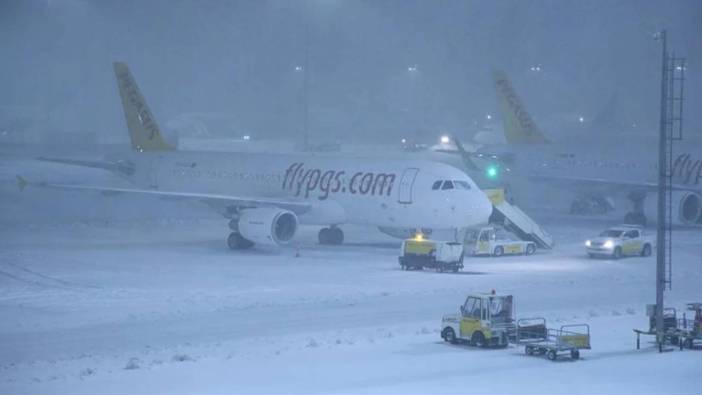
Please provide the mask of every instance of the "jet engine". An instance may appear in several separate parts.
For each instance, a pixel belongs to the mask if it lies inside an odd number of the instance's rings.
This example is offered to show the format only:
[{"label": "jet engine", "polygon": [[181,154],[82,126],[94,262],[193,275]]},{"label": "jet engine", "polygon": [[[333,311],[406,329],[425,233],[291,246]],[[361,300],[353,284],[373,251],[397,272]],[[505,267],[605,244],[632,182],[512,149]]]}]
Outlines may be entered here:
[{"label": "jet engine", "polygon": [[[673,223],[685,225],[689,225],[702,222],[702,198],[699,194],[691,192],[673,192],[672,197],[672,203]],[[678,219],[675,219],[676,215]]]},{"label": "jet engine", "polygon": [[[702,197],[698,193],[685,191],[674,191],[671,196],[671,201],[672,223],[675,225],[693,225],[702,223]],[[646,200],[645,205],[647,216],[650,222],[655,222],[657,218],[657,195],[651,193]]]},{"label": "jet engine", "polygon": [[297,216],[292,212],[272,207],[270,208],[261,208],[247,209],[242,211],[238,222],[238,232],[245,238],[255,243],[273,245],[280,245],[288,243],[294,236],[296,232],[298,224]]}]

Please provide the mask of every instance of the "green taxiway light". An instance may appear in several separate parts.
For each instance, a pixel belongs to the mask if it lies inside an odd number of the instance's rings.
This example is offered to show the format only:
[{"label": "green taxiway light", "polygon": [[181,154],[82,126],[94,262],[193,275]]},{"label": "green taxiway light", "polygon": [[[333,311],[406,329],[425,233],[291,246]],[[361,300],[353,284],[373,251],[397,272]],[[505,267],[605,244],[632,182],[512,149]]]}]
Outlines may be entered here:
[{"label": "green taxiway light", "polygon": [[490,179],[494,179],[497,178],[499,172],[498,167],[494,165],[491,165],[486,168],[486,177]]}]

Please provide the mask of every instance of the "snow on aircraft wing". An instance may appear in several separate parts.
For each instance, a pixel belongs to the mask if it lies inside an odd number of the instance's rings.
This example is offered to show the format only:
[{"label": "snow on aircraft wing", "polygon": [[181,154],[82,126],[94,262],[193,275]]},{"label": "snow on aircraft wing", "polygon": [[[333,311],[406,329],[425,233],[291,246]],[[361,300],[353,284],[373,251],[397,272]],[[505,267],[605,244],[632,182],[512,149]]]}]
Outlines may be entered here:
[{"label": "snow on aircraft wing", "polygon": [[37,157],[36,160],[46,162],[57,163],[76,166],[101,169],[117,173],[128,175],[134,174],[135,170],[133,165],[127,162],[120,162],[100,161],[80,159],[44,157]]},{"label": "snow on aircraft wing", "polygon": [[[581,186],[610,188],[615,189],[623,187],[636,188],[644,190],[658,190],[658,182],[634,182],[625,180],[598,178],[558,176],[538,175],[530,175],[529,178],[536,181],[546,181],[556,183],[563,185],[576,187]],[[680,184],[673,184],[671,189],[678,191],[697,191],[688,185]]]},{"label": "snow on aircraft wing", "polygon": [[248,207],[273,206],[292,211],[297,214],[302,214],[310,210],[311,206],[308,202],[282,198],[258,198],[206,193],[199,193],[144,189],[80,185],[39,182],[30,182],[17,175],[18,188],[23,189],[27,186],[35,186],[47,188],[70,190],[77,190],[118,193],[126,193],[148,195],[170,198],[198,200],[217,207],[229,206]]},{"label": "snow on aircraft wing", "polygon": [[[658,182],[633,182],[628,180],[591,177],[563,176],[536,174],[530,174],[519,170],[512,165],[513,159],[511,154],[494,154],[483,152],[468,152],[463,149],[454,151],[446,150],[436,151],[452,154],[457,154],[462,156],[464,163],[469,170],[473,170],[476,166],[474,161],[479,159],[497,163],[509,169],[512,176],[526,177],[534,181],[541,182],[549,182],[567,187],[579,188],[584,187],[608,191],[613,190],[618,190],[622,187],[649,191],[658,189]],[[699,189],[684,184],[674,183],[671,188],[675,191],[684,191],[699,192]]]}]

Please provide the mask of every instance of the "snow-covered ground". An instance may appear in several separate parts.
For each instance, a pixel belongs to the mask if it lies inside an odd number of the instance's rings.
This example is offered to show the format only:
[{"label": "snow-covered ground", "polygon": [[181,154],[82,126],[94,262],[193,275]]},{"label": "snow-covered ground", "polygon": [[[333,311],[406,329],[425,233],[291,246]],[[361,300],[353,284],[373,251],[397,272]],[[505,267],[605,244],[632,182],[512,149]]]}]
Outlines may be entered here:
[{"label": "snow-covered ground", "polygon": [[[67,192],[19,192],[3,187],[0,241],[0,394],[68,393],[72,394],[335,393],[464,393],[468,391],[503,393],[698,393],[702,378],[700,350],[657,353],[645,338],[644,349],[636,351],[633,328],[646,328],[645,304],[654,302],[654,258],[629,258],[617,261],[587,259],[582,240],[617,222],[614,218],[578,218],[545,209],[531,213],[555,236],[557,248],[528,257],[469,258],[462,273],[404,272],[397,263],[399,242],[368,228],[345,227],[347,244],[337,247],[316,245],[316,229],[303,227],[294,247],[233,252],[225,248],[226,222],[203,208],[184,203],[119,196],[105,196]],[[455,312],[468,293],[493,290],[515,295],[518,317],[545,316],[551,326],[583,322],[591,325],[593,350],[583,351],[581,361],[553,361],[524,355],[522,347],[490,350],[445,344],[438,336],[441,314]],[[666,293],[669,306],[681,307],[685,302],[702,300],[702,231],[680,229],[675,232],[673,290]],[[0,166],[5,186],[11,185],[13,169]],[[85,171],[80,179],[96,176]]]},{"label": "snow-covered ground", "polygon": [[[225,225],[217,220],[182,220],[108,223],[30,224],[1,228],[0,241],[0,393],[392,393],[465,392],[467,388],[504,392],[518,388],[525,393],[561,392],[588,393],[695,393],[701,382],[699,351],[670,352],[660,356],[651,349],[635,351],[632,328],[646,326],[645,305],[654,299],[654,259],[633,257],[619,261],[589,260],[582,254],[582,239],[607,224],[599,220],[566,225],[561,217],[543,218],[559,244],[556,249],[529,257],[469,258],[464,273],[402,272],[396,262],[397,242],[369,229],[346,228],[349,244],[336,248],[315,245],[315,229],[305,228],[300,236],[300,257],[294,257],[298,248],[268,249],[236,253],[226,250],[223,240]],[[541,358],[524,356],[521,347],[487,350],[443,344],[438,333],[441,314],[453,312],[469,292],[493,290],[516,295],[518,316],[544,315],[553,326],[580,321],[591,325],[593,350],[584,352],[581,361],[553,363]],[[702,251],[699,231],[678,231],[676,237],[673,291],[666,294],[672,306],[701,298],[699,261]]]}]

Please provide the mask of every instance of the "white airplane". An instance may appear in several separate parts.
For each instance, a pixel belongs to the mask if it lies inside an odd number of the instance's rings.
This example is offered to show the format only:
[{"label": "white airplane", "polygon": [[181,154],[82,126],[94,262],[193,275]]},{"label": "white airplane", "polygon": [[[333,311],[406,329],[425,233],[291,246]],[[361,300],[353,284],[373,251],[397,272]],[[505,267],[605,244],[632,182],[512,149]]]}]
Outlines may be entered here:
[{"label": "white airplane", "polygon": [[[458,143],[458,149],[467,167],[480,168],[485,172],[487,178],[504,178],[529,182],[528,187],[533,188],[533,182],[544,182],[579,194],[581,199],[608,201],[608,197],[627,197],[632,203],[634,208],[624,217],[627,223],[646,224],[646,212],[655,212],[658,183],[658,138],[629,134],[625,135],[587,136],[581,139],[569,137],[568,141],[554,142],[543,135],[514,90],[511,83],[504,73],[496,72],[494,76],[497,94],[504,125],[504,133],[507,144],[482,147],[469,153]],[[687,139],[675,143],[672,159],[672,198],[671,205],[674,225],[702,225],[702,143]],[[576,200],[570,208],[575,212],[583,200]],[[654,199],[646,199],[653,192]]]},{"label": "white airplane", "polygon": [[[486,196],[464,172],[449,165],[425,161],[392,160],[312,154],[267,154],[179,151],[165,141],[155,120],[126,64],[115,63],[114,68],[133,150],[122,155],[101,161],[93,161],[59,158],[39,158],[46,161],[105,169],[126,178],[134,188],[50,183],[30,183],[45,187],[148,195],[201,201],[216,209],[229,220],[231,232],[227,240],[231,249],[249,248],[255,244],[282,245],[292,241],[300,223],[326,226],[319,231],[319,243],[324,244],[341,244],[344,236],[339,224],[372,225],[380,228],[419,229],[459,229],[487,222],[493,207]],[[27,181],[18,176],[20,187],[27,186]]]}]

